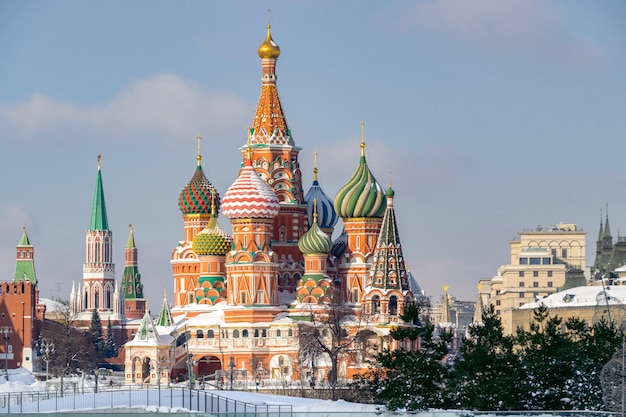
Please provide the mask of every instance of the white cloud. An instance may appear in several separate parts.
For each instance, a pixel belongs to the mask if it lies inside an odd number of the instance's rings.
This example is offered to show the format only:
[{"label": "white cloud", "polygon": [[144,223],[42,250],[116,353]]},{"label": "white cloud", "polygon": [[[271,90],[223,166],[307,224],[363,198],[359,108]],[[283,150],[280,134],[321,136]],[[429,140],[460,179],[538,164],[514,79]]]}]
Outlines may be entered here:
[{"label": "white cloud", "polygon": [[13,203],[0,203],[0,235],[5,236],[14,236],[16,246],[21,237],[22,231],[22,227],[30,228],[36,222],[29,213],[21,207]]},{"label": "white cloud", "polygon": [[402,11],[397,27],[405,29],[419,27],[453,36],[475,47],[502,54],[532,56],[561,60],[568,64],[576,63],[581,64],[594,62],[603,59],[605,52],[601,46],[573,30],[564,11],[543,1],[535,0],[468,0],[458,1],[435,0],[427,2],[417,2]]},{"label": "white cloud", "polygon": [[68,141],[91,139],[96,140],[127,140],[136,137],[149,135],[155,139],[166,140],[175,140],[191,132],[211,131],[217,136],[233,130],[233,125],[238,126],[248,117],[251,111],[248,105],[241,99],[230,93],[216,93],[207,91],[199,85],[172,74],[159,74],[146,79],[140,80],[121,90],[111,102],[90,106],[80,106],[73,103],[63,102],[42,94],[34,94],[24,102],[13,105],[0,105],[0,135],[8,140],[41,140],[53,138]]}]

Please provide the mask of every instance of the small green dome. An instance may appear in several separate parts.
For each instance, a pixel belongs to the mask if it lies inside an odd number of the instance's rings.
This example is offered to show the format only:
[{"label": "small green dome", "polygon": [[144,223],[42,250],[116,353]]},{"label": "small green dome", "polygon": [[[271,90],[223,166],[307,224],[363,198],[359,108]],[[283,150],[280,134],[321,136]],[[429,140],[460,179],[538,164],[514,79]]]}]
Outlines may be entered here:
[{"label": "small green dome", "polygon": [[332,247],[332,239],[318,227],[316,215],[314,218],[313,224],[309,230],[298,240],[298,247],[304,255],[313,254],[328,254]]},{"label": "small green dome", "polygon": [[206,227],[195,236],[192,242],[192,249],[198,256],[207,255],[224,255],[231,249],[233,240],[218,224],[214,214]]}]

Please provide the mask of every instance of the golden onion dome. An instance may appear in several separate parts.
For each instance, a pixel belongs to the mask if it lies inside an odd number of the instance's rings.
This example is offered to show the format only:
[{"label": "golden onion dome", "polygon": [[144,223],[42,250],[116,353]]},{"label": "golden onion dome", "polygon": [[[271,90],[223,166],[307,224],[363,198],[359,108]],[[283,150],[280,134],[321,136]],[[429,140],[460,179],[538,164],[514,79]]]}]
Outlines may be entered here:
[{"label": "golden onion dome", "polygon": [[258,50],[258,54],[261,59],[269,58],[274,59],[278,58],[280,54],[280,49],[278,45],[274,42],[271,36],[271,32],[270,31],[271,25],[268,24],[267,29],[267,34],[266,38],[263,43],[259,46]]}]

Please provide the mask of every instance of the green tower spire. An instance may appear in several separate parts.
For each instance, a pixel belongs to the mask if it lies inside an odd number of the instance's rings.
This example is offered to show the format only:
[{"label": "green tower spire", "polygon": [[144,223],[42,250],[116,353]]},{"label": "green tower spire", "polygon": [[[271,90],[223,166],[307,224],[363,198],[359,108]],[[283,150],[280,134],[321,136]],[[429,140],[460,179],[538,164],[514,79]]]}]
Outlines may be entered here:
[{"label": "green tower spire", "polygon": [[16,263],[14,281],[29,281],[37,284],[34,261],[34,249],[30,242],[27,234],[26,227],[23,227],[23,234],[16,248]]},{"label": "green tower spire", "polygon": [[89,230],[109,230],[103,189],[101,173],[101,155],[98,153],[98,168],[97,177],[91,216],[90,225]]},{"label": "green tower spire", "polygon": [[143,291],[143,286],[141,282],[141,275],[138,270],[137,255],[137,249],[135,245],[133,229],[131,224],[129,224],[130,231],[128,241],[125,250],[125,266],[122,278],[122,284],[125,300],[131,300],[142,299],[144,298]]}]

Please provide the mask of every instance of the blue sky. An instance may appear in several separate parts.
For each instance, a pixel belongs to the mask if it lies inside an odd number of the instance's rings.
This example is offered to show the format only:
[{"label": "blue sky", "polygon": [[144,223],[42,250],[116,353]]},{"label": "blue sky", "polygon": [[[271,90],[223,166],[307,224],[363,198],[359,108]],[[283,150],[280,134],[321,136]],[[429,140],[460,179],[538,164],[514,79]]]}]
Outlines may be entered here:
[{"label": "blue sky", "polygon": [[[261,69],[256,50],[265,37],[268,6],[271,10],[272,36],[282,50],[277,69],[280,98],[300,153],[305,191],[311,185],[313,152],[318,151],[319,183],[333,197],[358,165],[361,120],[365,122],[366,157],[372,172],[384,186],[391,180],[396,193],[395,206],[406,261],[427,295],[438,297],[446,283],[452,296],[475,301],[477,280],[495,275],[499,266],[509,262],[509,242],[521,229],[572,222],[587,231],[587,265],[593,263],[601,211],[608,204],[613,237],[626,233],[626,176],[623,164],[626,147],[626,3],[621,0],[594,2],[573,0],[371,1],[120,1],[92,2],[55,0],[0,2],[0,272],[7,281],[13,277],[16,245],[25,224],[36,251],[36,267],[42,296],[68,298],[72,281],[80,282],[99,151],[110,226],[113,231],[117,277],[121,277],[129,223],[133,223],[145,293],[153,310],[160,306],[164,287],[171,301],[173,285],[169,261],[172,250],[183,237],[183,223],[177,205],[178,194],[195,171],[196,134],[202,135],[203,169],[222,196],[236,178],[241,159],[238,148],[244,145],[259,94]],[[229,230],[228,220],[221,218],[221,226]]]}]

